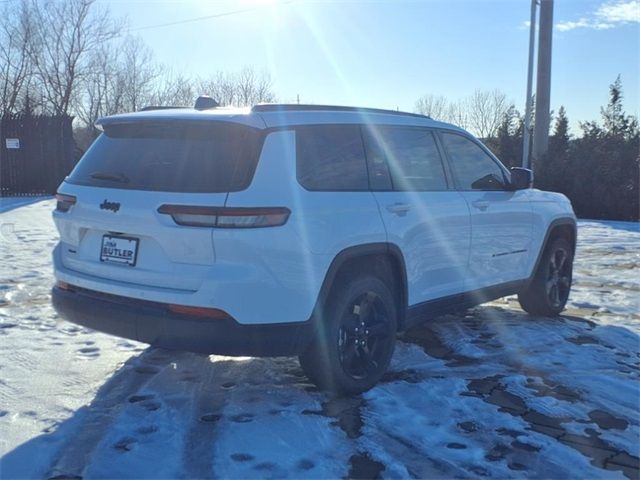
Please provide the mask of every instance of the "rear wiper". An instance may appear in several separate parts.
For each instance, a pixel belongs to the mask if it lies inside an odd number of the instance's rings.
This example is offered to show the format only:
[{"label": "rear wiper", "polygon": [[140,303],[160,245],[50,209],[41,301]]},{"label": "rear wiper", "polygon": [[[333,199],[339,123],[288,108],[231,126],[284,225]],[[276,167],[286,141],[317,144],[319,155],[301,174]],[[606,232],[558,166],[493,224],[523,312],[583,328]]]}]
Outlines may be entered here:
[{"label": "rear wiper", "polygon": [[113,181],[123,183],[129,183],[129,178],[122,173],[97,172],[95,172],[90,175],[90,177],[95,179]]}]

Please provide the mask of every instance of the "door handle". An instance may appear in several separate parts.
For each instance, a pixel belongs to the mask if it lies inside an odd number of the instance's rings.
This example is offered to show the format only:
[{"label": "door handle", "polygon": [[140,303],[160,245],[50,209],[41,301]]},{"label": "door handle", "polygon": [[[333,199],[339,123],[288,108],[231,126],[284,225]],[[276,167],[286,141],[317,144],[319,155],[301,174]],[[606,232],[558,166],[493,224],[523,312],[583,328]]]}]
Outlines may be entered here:
[{"label": "door handle", "polygon": [[410,209],[411,208],[409,204],[403,203],[393,203],[395,204],[387,205],[386,208],[388,212],[396,214],[399,216],[405,216]]},{"label": "door handle", "polygon": [[489,202],[487,201],[477,200],[472,202],[472,205],[476,208],[482,211],[485,211],[489,206]]}]

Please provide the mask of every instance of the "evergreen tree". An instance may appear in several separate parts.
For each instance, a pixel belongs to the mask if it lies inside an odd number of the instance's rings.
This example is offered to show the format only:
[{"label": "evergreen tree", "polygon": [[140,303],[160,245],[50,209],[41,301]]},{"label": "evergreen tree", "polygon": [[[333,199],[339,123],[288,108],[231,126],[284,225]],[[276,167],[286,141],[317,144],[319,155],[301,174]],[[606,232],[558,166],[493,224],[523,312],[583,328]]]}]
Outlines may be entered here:
[{"label": "evergreen tree", "polygon": [[568,149],[570,137],[569,130],[569,121],[564,106],[561,106],[556,117],[554,128],[550,143],[550,149],[553,150],[556,155],[560,153],[565,153]]},{"label": "evergreen tree", "polygon": [[574,174],[571,179],[572,184],[568,193],[578,215],[587,218],[600,218],[630,220],[637,220],[639,216],[639,158],[640,136],[636,118],[624,112],[622,102],[623,94],[619,75],[610,88],[610,99],[606,107],[601,108],[602,125],[595,121],[581,123],[583,136],[573,142],[569,161]]},{"label": "evergreen tree", "polygon": [[601,108],[601,113],[603,120],[603,133],[608,136],[613,137],[621,137],[626,139],[630,139],[638,135],[638,127],[637,120],[631,115],[627,116],[623,109],[622,101],[623,97],[621,76],[619,74],[614,82],[610,87],[610,99],[606,108]]},{"label": "evergreen tree", "polygon": [[561,106],[555,118],[555,123],[552,135],[549,140],[549,150],[547,155],[542,159],[538,163],[536,171],[536,185],[543,189],[548,190],[557,191],[569,195],[571,187],[571,181],[570,168],[568,160],[568,155],[570,138],[569,131],[569,123],[565,108]]},{"label": "evergreen tree", "polygon": [[[549,139],[549,152],[535,163],[535,187],[565,194],[571,201],[576,214],[581,218],[620,220],[640,220],[640,131],[636,117],[626,114],[622,105],[623,91],[620,76],[609,87],[609,103],[601,109],[601,119],[580,123],[582,136],[576,137],[571,135],[566,109],[562,105],[554,116],[553,129]],[[522,161],[522,148],[524,128],[524,119],[512,105],[505,111],[494,137],[485,139],[485,143],[507,167],[520,166]]]},{"label": "evergreen tree", "polygon": [[496,133],[496,137],[485,140],[487,144],[506,167],[521,166],[522,145],[523,119],[512,104],[505,112]]}]

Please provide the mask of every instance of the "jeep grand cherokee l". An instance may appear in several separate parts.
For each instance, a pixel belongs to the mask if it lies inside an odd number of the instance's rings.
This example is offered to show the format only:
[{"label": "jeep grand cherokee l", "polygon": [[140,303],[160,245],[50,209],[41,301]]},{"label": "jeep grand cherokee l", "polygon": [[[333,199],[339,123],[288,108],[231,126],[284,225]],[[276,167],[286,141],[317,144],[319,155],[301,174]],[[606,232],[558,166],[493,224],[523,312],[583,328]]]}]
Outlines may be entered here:
[{"label": "jeep grand cherokee l", "polygon": [[396,332],[454,308],[467,307],[515,293],[524,309],[534,315],[556,315],[562,311],[569,295],[577,223],[569,201],[563,195],[531,189],[531,171],[505,168],[483,144],[460,128],[419,115],[384,110],[343,107],[268,104],[249,108],[158,109],[107,117],[97,123],[103,131],[59,189],[54,217],[61,238],[53,253],[56,280],[52,303],[63,318],[97,330],[167,348],[232,355],[298,355],[305,373],[321,387],[344,393],[364,391],[379,381],[393,354]]}]

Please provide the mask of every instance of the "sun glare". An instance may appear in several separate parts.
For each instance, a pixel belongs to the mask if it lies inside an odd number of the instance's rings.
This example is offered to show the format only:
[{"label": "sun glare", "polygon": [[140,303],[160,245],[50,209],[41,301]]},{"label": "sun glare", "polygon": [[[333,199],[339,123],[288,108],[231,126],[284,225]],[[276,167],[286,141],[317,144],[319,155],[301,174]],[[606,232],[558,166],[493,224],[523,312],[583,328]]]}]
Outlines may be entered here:
[{"label": "sun glare", "polygon": [[244,6],[248,7],[259,6],[276,6],[279,4],[284,3],[280,0],[242,0],[238,3]]}]

